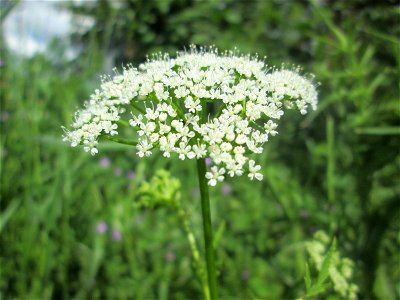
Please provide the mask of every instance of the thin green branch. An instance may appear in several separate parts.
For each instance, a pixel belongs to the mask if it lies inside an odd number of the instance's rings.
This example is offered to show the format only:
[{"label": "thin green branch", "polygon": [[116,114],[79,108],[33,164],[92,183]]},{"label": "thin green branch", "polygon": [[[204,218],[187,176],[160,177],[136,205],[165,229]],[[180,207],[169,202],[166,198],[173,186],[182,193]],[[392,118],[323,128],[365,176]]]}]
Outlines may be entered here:
[{"label": "thin green branch", "polygon": [[207,276],[203,266],[200,259],[200,253],[198,249],[195,237],[191,229],[188,221],[187,214],[180,205],[180,203],[177,204],[176,211],[178,216],[179,216],[191,250],[193,258],[195,272],[202,286],[205,297],[206,300],[210,300],[210,293],[209,288],[207,282]]},{"label": "thin green branch", "polygon": [[356,128],[355,131],[357,134],[372,135],[400,135],[400,127],[398,126],[383,126],[381,127],[364,127]]},{"label": "thin green branch", "polygon": [[127,127],[131,126],[129,124],[129,123],[121,119],[115,122],[120,126]]},{"label": "thin green branch", "polygon": [[186,120],[186,118],[182,109],[179,105],[172,100],[171,99],[170,103],[176,111],[179,116],[182,120]]},{"label": "thin green branch", "polygon": [[141,114],[145,114],[146,113],[144,109],[139,107],[138,105],[131,101],[130,104],[132,107],[133,108],[140,112]]},{"label": "thin green branch", "polygon": [[135,146],[139,143],[136,141],[132,141],[125,139],[111,136],[105,135],[103,135],[104,138],[117,143],[127,145]]},{"label": "thin green branch", "polygon": [[259,130],[263,132],[265,132],[265,129],[254,121],[252,121],[251,124],[253,125]]},{"label": "thin green branch", "polygon": [[327,191],[328,199],[331,203],[335,203],[335,150],[334,131],[335,131],[333,118],[329,114],[326,123],[327,148],[328,152],[327,153],[327,168],[326,172],[327,186]]}]

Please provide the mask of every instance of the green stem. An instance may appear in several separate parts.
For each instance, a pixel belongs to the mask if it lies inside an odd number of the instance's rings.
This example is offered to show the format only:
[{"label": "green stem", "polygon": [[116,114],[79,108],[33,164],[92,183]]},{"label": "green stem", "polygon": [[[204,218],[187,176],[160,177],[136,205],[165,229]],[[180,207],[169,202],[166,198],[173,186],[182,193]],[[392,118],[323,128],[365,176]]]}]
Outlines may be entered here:
[{"label": "green stem", "polygon": [[176,212],[179,217],[191,249],[192,254],[194,263],[194,268],[197,276],[202,286],[205,297],[206,300],[210,300],[210,296],[209,287],[207,283],[207,277],[205,272],[204,267],[200,259],[200,253],[198,249],[195,237],[191,229],[188,221],[187,214],[183,209],[179,203],[177,203]]},{"label": "green stem", "polygon": [[197,166],[201,198],[203,225],[204,234],[205,250],[207,270],[207,275],[209,286],[211,299],[214,300],[218,299],[216,272],[213,243],[213,238],[211,221],[211,217],[209,195],[208,187],[205,176],[206,168],[205,159],[197,159]]},{"label": "green stem", "polygon": [[104,138],[117,143],[122,144],[135,146],[139,143],[138,142],[124,139],[122,138],[115,137],[113,136],[103,135]]},{"label": "green stem", "polygon": [[326,126],[327,144],[328,148],[327,157],[327,169],[326,173],[327,183],[327,190],[328,200],[332,203],[336,202],[335,201],[335,165],[334,132],[334,121],[333,119],[329,114],[326,120]]},{"label": "green stem", "polygon": [[262,132],[265,132],[265,129],[254,121],[251,121],[251,125],[252,123],[256,128]]}]

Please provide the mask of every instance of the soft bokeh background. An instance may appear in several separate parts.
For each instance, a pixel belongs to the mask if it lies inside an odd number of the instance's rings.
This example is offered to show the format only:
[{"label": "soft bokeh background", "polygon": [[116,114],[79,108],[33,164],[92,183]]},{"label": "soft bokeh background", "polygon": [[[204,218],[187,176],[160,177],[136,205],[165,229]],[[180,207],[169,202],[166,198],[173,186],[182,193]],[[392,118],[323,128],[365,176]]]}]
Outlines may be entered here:
[{"label": "soft bokeh background", "polygon": [[[319,109],[303,118],[289,112],[281,121],[279,135],[269,142],[260,160],[265,178],[263,182],[250,182],[245,178],[229,179],[211,191],[214,226],[220,237],[217,253],[221,297],[225,299],[292,299],[305,293],[303,279],[308,258],[304,245],[317,230],[324,230],[331,238],[336,237],[338,251],[355,262],[353,282],[359,285],[359,299],[400,299],[400,188],[399,175],[400,155],[399,50],[400,18],[398,1],[337,0],[301,1],[278,0],[250,1],[129,0],[67,1],[1,0],[0,120],[1,134],[0,297],[6,299],[201,299],[201,288],[193,274],[189,247],[176,214],[166,207],[144,209],[134,205],[139,187],[159,169],[166,169],[181,181],[182,206],[190,215],[190,225],[199,239],[202,233],[195,165],[189,161],[167,160],[155,155],[147,159],[138,159],[133,148],[105,143],[95,158],[61,142],[62,126],[70,123],[74,112],[99,84],[99,74],[111,73],[112,66],[142,62],[147,54],[159,51],[173,53],[191,44],[215,45],[222,50],[237,48],[241,51],[266,56],[270,65],[301,64],[306,72],[314,73],[319,82],[320,102]],[[343,299],[330,286],[320,299]]]}]

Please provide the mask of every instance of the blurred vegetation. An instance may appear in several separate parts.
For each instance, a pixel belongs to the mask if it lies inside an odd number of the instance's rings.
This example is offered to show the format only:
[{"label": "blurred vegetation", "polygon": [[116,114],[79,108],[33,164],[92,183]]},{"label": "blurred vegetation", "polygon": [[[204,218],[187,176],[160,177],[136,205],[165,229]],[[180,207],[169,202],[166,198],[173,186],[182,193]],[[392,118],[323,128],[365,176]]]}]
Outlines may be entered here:
[{"label": "blurred vegetation", "polygon": [[[303,280],[308,270],[307,244],[316,231],[323,230],[332,239],[336,236],[336,250],[353,261],[353,283],[359,285],[358,299],[400,299],[400,180],[399,25],[400,11],[397,1],[196,1],[174,0],[152,1],[99,1],[66,4],[77,17],[90,16],[95,20],[93,28],[77,31],[72,38],[83,50],[74,61],[63,60],[63,48],[54,43],[52,55],[38,54],[31,58],[19,58],[2,46],[0,90],[1,102],[0,116],[1,134],[0,296],[5,299],[200,299],[201,286],[195,276],[191,249],[181,225],[185,223],[200,238],[202,231],[195,165],[187,161],[167,160],[155,155],[148,159],[138,159],[131,147],[104,143],[97,157],[92,157],[61,142],[61,125],[70,124],[73,113],[96,87],[107,60],[111,57],[115,65],[141,62],[147,54],[157,51],[175,52],[192,43],[203,45],[214,44],[222,50],[237,47],[240,51],[266,55],[271,66],[282,62],[303,64],[305,72],[314,73],[320,84],[320,108],[303,119],[289,112],[280,123],[280,135],[269,142],[262,157],[264,181],[255,183],[243,178],[232,179],[211,191],[214,226],[218,237],[218,261],[220,292],[222,299],[293,299],[309,292]],[[173,210],[164,205],[136,205],[144,190],[150,190],[147,203],[154,197],[168,203],[174,199],[162,198],[166,190],[156,177],[151,179],[158,169],[166,169],[180,181],[173,181],[179,188],[181,208]],[[321,299],[343,299],[330,282]]]}]

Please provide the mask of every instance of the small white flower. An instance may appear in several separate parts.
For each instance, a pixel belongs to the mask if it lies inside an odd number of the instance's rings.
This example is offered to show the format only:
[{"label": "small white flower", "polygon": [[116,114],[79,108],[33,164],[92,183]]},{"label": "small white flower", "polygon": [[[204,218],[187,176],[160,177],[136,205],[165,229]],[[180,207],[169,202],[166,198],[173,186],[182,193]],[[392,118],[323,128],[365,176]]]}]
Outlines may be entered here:
[{"label": "small white flower", "polygon": [[185,101],[185,107],[190,111],[188,112],[195,113],[197,111],[201,111],[202,107],[200,104],[200,100],[198,99],[195,100],[195,102],[191,96],[188,96]]},{"label": "small white flower", "polygon": [[197,128],[198,130],[199,126],[199,118],[200,120],[199,116],[188,113],[184,115],[186,116],[185,117],[187,122],[188,123],[193,125],[193,129],[196,131],[199,131],[194,128]]},{"label": "small white flower", "polygon": [[148,136],[153,133],[156,128],[156,123],[154,122],[148,122],[147,124],[141,123],[140,126],[141,130],[138,131],[138,134],[141,136],[145,135]]},{"label": "small white flower", "polygon": [[275,136],[278,132],[274,130],[276,129],[278,125],[271,120],[270,120],[265,124],[264,125],[264,126],[266,133],[272,135],[270,136]]},{"label": "small white flower", "polygon": [[152,145],[147,142],[149,141],[145,140],[141,140],[141,142],[136,146],[138,151],[137,153],[139,157],[149,156],[153,153],[150,150],[152,149]]},{"label": "small white flower", "polygon": [[159,119],[161,122],[165,122],[167,120],[168,114],[164,112],[161,112],[159,115]]},{"label": "small white flower", "polygon": [[184,126],[183,122],[182,122],[178,120],[174,119],[171,123],[172,128],[173,127],[179,132],[183,130],[183,126]]},{"label": "small white flower", "polygon": [[143,117],[143,115],[139,114],[138,116],[133,115],[131,116],[134,118],[129,120],[129,124],[133,127],[135,127],[142,123]]},{"label": "small white flower", "polygon": [[96,148],[91,148],[90,151],[91,155],[94,155],[98,153],[98,149]]},{"label": "small white flower", "polygon": [[[188,154],[191,149],[191,146],[184,142],[180,142],[179,145],[179,147],[177,151],[179,154],[179,159],[184,160]],[[190,154],[191,158],[194,158],[194,152],[192,156],[192,154]],[[189,155],[188,158],[190,158]]]},{"label": "small white flower", "polygon": [[206,150],[206,146],[203,144],[199,145],[193,145],[192,149],[195,155],[196,159],[202,158],[206,156],[207,152]]},{"label": "small white flower", "polygon": [[245,152],[245,148],[242,146],[236,146],[234,149],[234,153],[237,154],[244,154]]},{"label": "small white flower", "polygon": [[146,112],[145,117],[149,120],[156,120],[159,116],[159,112],[160,111],[149,108],[146,108]]},{"label": "small white flower", "polygon": [[185,87],[181,86],[174,91],[176,97],[178,98],[182,98],[186,97],[189,93],[189,92]]},{"label": "small white flower", "polygon": [[254,160],[250,160],[249,163],[249,172],[248,176],[252,181],[255,178],[260,181],[263,179],[263,175],[260,173],[257,172],[261,169],[261,166],[259,165],[255,165],[255,161]]},{"label": "small white flower", "polygon": [[160,135],[163,135],[169,133],[171,131],[171,127],[167,125],[160,123],[159,126],[160,127],[159,130]]},{"label": "small white flower", "polygon": [[242,134],[239,134],[236,138],[235,142],[240,145],[243,144],[245,144],[247,140],[247,139],[246,135]]},{"label": "small white flower", "polygon": [[209,178],[208,185],[213,186],[215,186],[219,180],[219,182],[222,182],[224,179],[225,169],[223,168],[218,169],[215,165],[211,168],[211,172],[207,172],[205,176],[207,180]]},{"label": "small white flower", "polygon": [[159,141],[160,135],[158,133],[154,132],[155,133],[151,133],[149,136],[149,139],[151,143],[157,143],[155,142]]},{"label": "small white flower", "polygon": [[236,162],[232,164],[229,164],[229,169],[228,173],[230,176],[231,177],[238,176],[242,176],[243,174],[243,166],[241,164],[237,164]]}]

